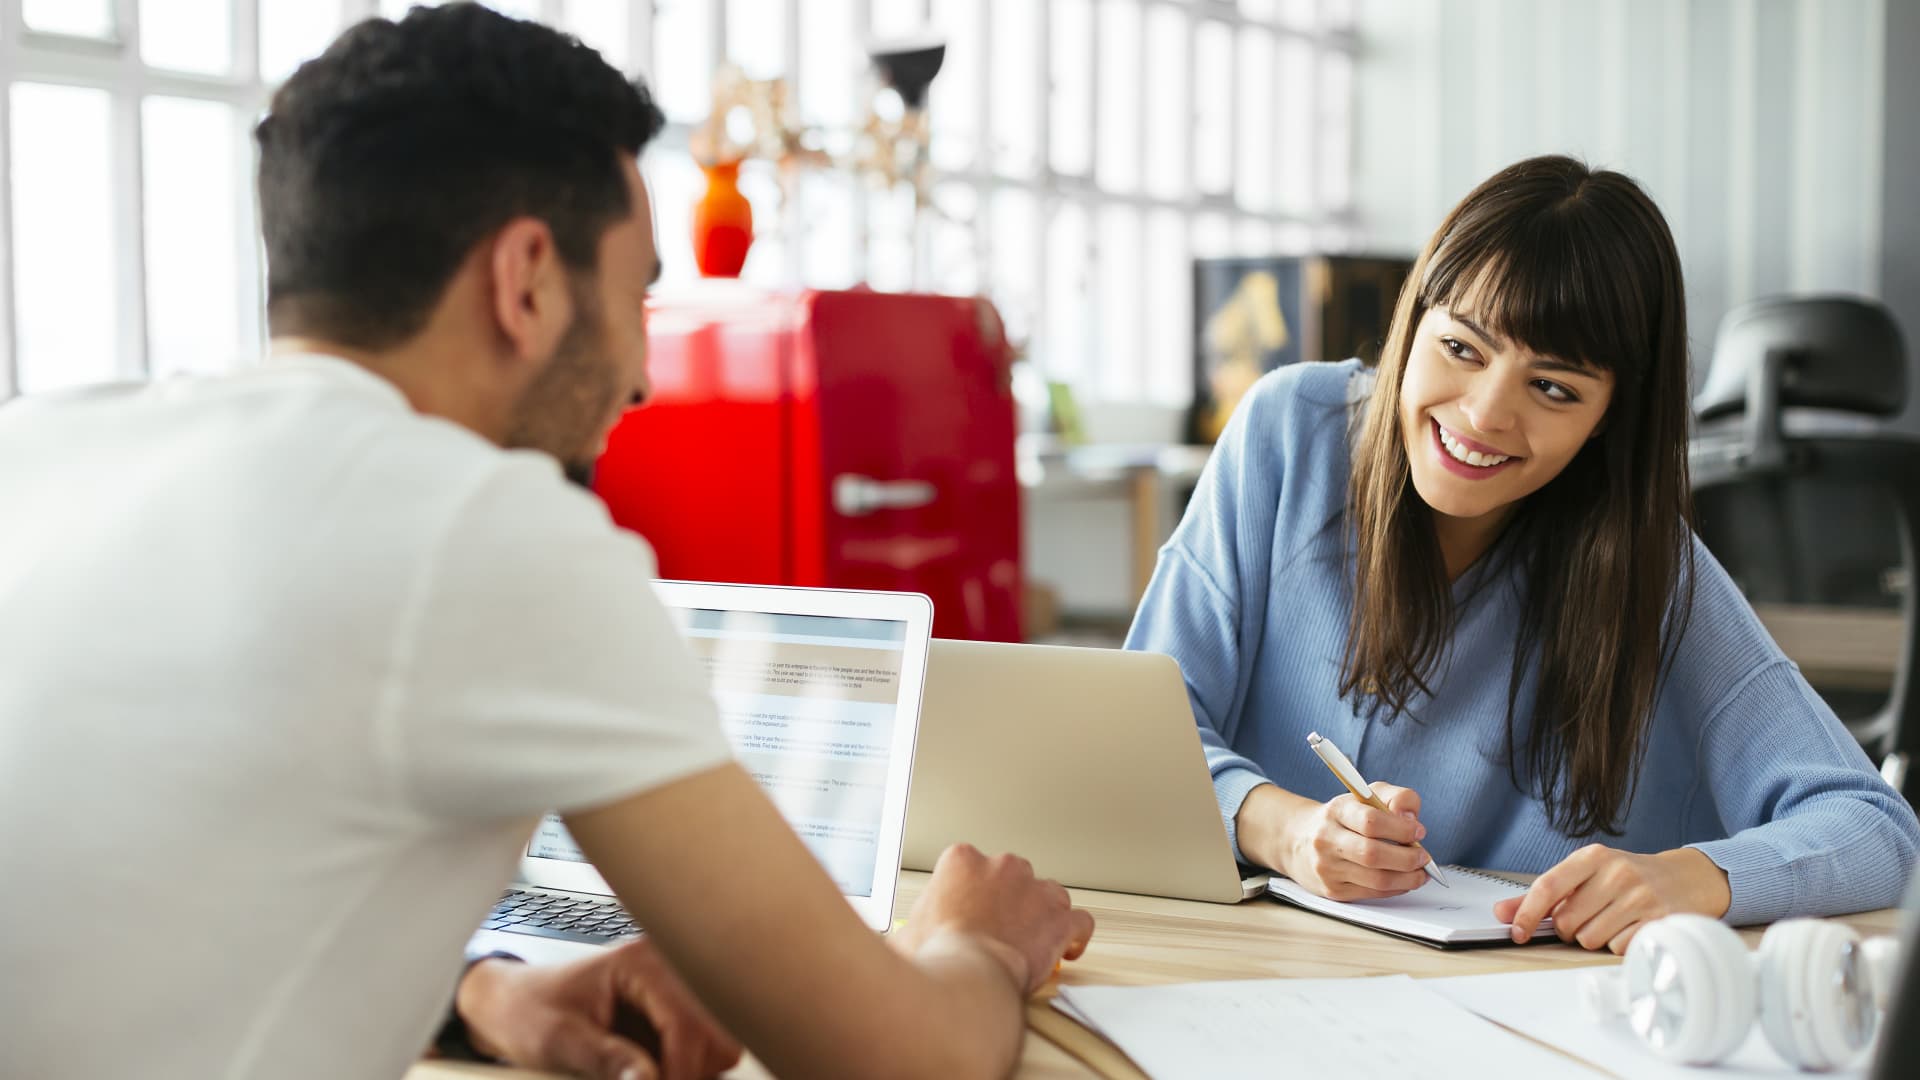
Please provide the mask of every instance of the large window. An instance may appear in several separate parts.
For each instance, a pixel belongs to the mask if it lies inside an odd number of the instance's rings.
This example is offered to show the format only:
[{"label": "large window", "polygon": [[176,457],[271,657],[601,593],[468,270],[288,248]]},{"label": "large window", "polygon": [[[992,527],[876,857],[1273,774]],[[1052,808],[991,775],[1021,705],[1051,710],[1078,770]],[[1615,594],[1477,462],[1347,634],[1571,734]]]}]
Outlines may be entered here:
[{"label": "large window", "polygon": [[[647,161],[669,281],[691,279],[690,210],[705,181],[685,151],[688,130],[706,114],[712,70],[730,60],[751,76],[788,75],[798,115],[836,149],[850,147],[873,99],[865,46],[892,37],[937,32],[949,51],[931,98],[932,207],[917,212],[910,191],[877,189],[848,172],[812,169],[782,180],[766,163],[748,163],[741,184],[755,205],[759,235],[744,276],[763,285],[936,290],[990,295],[1039,371],[1094,400],[1182,405],[1190,394],[1190,258],[1344,245],[1350,233],[1351,0],[496,0],[489,6],[573,31],[619,66],[649,75],[671,126]],[[257,357],[263,336],[262,266],[252,199],[250,126],[276,84],[353,20],[405,11],[407,0],[0,0],[0,72],[7,89],[0,125],[0,397],[116,378],[223,370]]]}]

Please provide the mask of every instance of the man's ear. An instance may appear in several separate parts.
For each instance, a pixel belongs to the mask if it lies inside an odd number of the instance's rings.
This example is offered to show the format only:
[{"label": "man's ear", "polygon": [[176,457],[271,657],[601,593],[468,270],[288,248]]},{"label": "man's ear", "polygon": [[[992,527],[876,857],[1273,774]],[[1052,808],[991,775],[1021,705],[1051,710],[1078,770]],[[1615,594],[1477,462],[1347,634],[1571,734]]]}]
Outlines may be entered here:
[{"label": "man's ear", "polygon": [[535,360],[549,356],[573,319],[572,301],[565,269],[548,224],[533,217],[520,217],[511,221],[495,234],[490,252],[491,306],[500,332],[517,359]]}]

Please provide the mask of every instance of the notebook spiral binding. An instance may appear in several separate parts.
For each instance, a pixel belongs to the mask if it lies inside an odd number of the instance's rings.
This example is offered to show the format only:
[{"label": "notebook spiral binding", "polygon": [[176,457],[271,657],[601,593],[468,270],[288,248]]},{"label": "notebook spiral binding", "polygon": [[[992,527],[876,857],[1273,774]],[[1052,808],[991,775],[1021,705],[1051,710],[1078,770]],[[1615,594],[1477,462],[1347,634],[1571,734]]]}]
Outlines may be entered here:
[{"label": "notebook spiral binding", "polygon": [[1447,864],[1444,868],[1447,872],[1475,878],[1511,888],[1523,892],[1527,890],[1528,886],[1493,872]]}]

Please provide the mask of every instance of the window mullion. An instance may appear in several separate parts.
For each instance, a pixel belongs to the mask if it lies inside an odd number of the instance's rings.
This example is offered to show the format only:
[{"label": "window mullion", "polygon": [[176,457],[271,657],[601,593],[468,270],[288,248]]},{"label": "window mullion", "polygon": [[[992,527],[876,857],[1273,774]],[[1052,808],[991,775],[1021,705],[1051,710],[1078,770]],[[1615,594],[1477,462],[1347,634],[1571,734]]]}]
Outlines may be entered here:
[{"label": "window mullion", "polygon": [[236,112],[233,125],[240,148],[234,166],[238,173],[236,190],[244,194],[234,211],[240,215],[240,228],[236,231],[234,250],[237,283],[242,296],[238,307],[239,323],[235,330],[239,347],[237,357],[242,364],[263,356],[270,336],[265,317],[265,251],[254,181],[254,157],[252,148],[253,110]]},{"label": "window mullion", "polygon": [[[1048,306],[1048,223],[1060,197],[1051,162],[1051,9],[1043,10],[1037,22],[1036,70],[1030,74],[1039,104],[1035,111],[1035,143],[1036,147],[1034,205],[1039,236],[1034,246],[1034,298],[1030,325],[1037,332],[1050,325]],[[1055,342],[1043,340],[1039,366],[1043,373],[1059,370]]]},{"label": "window mullion", "polygon": [[660,89],[655,73],[656,67],[653,50],[653,34],[655,18],[655,3],[651,0],[633,0],[630,6],[629,31],[630,56],[629,75],[642,74],[646,77],[650,90],[657,101]]},{"label": "window mullion", "polygon": [[1115,102],[1103,102],[1101,93],[1102,41],[1103,28],[1110,15],[1107,4],[1093,0],[1089,12],[1089,26],[1090,40],[1087,45],[1089,59],[1086,72],[1088,108],[1081,118],[1088,126],[1086,176],[1091,186],[1098,187],[1100,152],[1101,115],[1104,110],[1115,106]]},{"label": "window mullion", "polygon": [[1316,7],[1316,34],[1307,53],[1309,73],[1304,82],[1307,101],[1303,104],[1309,119],[1307,136],[1309,140],[1308,160],[1313,163],[1305,169],[1305,208],[1309,219],[1313,246],[1317,247],[1322,240],[1330,210],[1323,202],[1320,187],[1319,149],[1324,145],[1325,111],[1321,102],[1322,82],[1327,38],[1320,31],[1324,26],[1326,18],[1324,1]]},{"label": "window mullion", "polygon": [[1200,96],[1199,89],[1200,55],[1200,30],[1206,24],[1199,12],[1185,12],[1188,22],[1186,37],[1187,59],[1184,74],[1184,99],[1187,115],[1187,146],[1182,167],[1184,178],[1180,188],[1184,193],[1184,201],[1191,212],[1202,201],[1195,164],[1199,158],[1201,125],[1199,121]]},{"label": "window mullion", "polygon": [[[1141,87],[1135,112],[1136,134],[1130,171],[1135,179],[1135,190],[1147,199],[1135,213],[1138,251],[1142,264],[1129,272],[1140,282],[1132,328],[1143,344],[1135,356],[1135,382],[1140,400],[1150,399],[1155,380],[1153,370],[1152,344],[1147,335],[1145,272],[1153,216],[1150,186],[1147,174],[1147,148],[1151,130],[1147,82],[1151,5],[1140,0],[1135,55],[1131,58],[1132,70],[1138,74]],[[1185,362],[1185,357],[1160,358],[1161,363]]]},{"label": "window mullion", "polygon": [[[0,402],[17,393],[20,384],[19,351],[14,315],[15,306],[13,245],[12,134],[11,79],[0,85]],[[6,0],[7,38],[0,45],[0,53],[10,60],[17,49],[20,8],[19,0]]]},{"label": "window mullion", "polygon": [[[996,76],[991,64],[992,0],[981,0],[976,6],[975,29],[982,56],[976,67],[976,127],[974,152],[972,156],[973,171],[991,178],[993,171],[992,139],[993,125],[992,92]],[[984,295],[991,292],[993,246],[992,241],[992,201],[995,185],[989,180],[975,184],[977,197],[974,221],[974,246],[979,274],[979,292]]]},{"label": "window mullion", "polygon": [[145,256],[141,106],[145,89],[140,49],[138,0],[114,0],[116,33],[121,43],[118,74],[110,99],[112,157],[118,166],[112,179],[115,263],[114,268],[120,307],[116,370],[122,377],[137,378],[149,373],[144,254]]},{"label": "window mullion", "polygon": [[1226,136],[1227,160],[1224,173],[1228,180],[1226,189],[1226,201],[1230,206],[1232,215],[1237,218],[1242,208],[1238,192],[1239,162],[1243,149],[1239,144],[1240,121],[1241,113],[1245,107],[1240,95],[1241,27],[1235,23],[1228,23],[1228,37],[1224,60],[1228,70],[1226,82],[1229,89],[1227,97],[1228,111],[1224,121]]},{"label": "window mullion", "polygon": [[[870,280],[872,243],[869,200],[864,191],[864,185],[855,183],[852,201],[855,252],[853,261],[855,281],[866,282]],[[873,33],[872,10],[875,0],[855,0],[853,13],[858,39],[863,42],[870,40]],[[870,88],[865,76],[855,80],[855,95],[853,121],[856,125],[862,124],[873,103],[867,96]]]},{"label": "window mullion", "polygon": [[229,0],[230,13],[232,70],[235,77],[248,85],[258,85],[260,81],[259,48],[260,5],[264,0]]},{"label": "window mullion", "polygon": [[1271,225],[1277,222],[1284,203],[1281,197],[1282,175],[1286,154],[1276,135],[1281,126],[1284,106],[1280,96],[1285,83],[1280,61],[1284,52],[1283,37],[1276,31],[1269,37],[1265,56],[1270,76],[1267,84],[1270,101],[1264,138],[1267,159],[1265,173],[1266,181],[1264,214]]},{"label": "window mullion", "polygon": [[[805,240],[808,234],[802,202],[804,192],[796,169],[777,169],[775,173],[780,192],[780,225],[784,238],[787,281],[798,284],[804,280],[805,266]],[[790,94],[796,94],[801,81],[801,67],[804,62],[801,45],[801,0],[780,0],[786,7],[784,28],[783,59],[785,82]],[[797,101],[791,95],[786,101],[798,116]]]}]

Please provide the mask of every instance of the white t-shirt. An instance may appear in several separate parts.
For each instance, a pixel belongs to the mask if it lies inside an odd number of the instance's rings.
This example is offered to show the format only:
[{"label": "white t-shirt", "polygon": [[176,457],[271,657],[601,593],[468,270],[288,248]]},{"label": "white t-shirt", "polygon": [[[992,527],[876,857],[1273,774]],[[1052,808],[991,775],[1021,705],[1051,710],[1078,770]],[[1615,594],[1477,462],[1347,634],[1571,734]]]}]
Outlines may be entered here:
[{"label": "white t-shirt", "polygon": [[416,415],[392,384],[344,360],[308,355],[239,374],[18,401],[0,410],[0,1077],[396,1077],[418,1056],[445,1013],[466,939],[505,884],[540,813],[597,806],[722,762],[730,756],[703,678],[651,588],[652,554],[542,454],[503,451],[455,424]]}]

